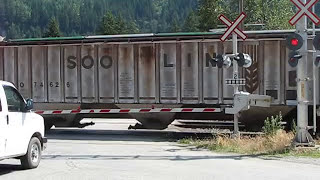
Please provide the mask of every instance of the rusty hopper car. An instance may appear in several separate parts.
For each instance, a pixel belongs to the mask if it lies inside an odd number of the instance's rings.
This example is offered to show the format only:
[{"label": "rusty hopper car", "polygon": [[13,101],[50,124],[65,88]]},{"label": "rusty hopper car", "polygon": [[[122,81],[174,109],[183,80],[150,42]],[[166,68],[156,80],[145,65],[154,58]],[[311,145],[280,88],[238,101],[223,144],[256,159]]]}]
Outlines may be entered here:
[{"label": "rusty hopper car", "polygon": [[[105,36],[84,36],[68,38],[52,38],[12,40],[1,43],[0,52],[0,79],[14,83],[26,98],[32,98],[35,102],[36,111],[54,110],[58,113],[62,110],[81,109],[114,109],[153,108],[222,108],[233,103],[233,87],[225,85],[224,80],[232,77],[232,69],[218,68],[213,62],[211,58],[218,54],[227,54],[232,52],[232,41],[221,43],[219,39],[222,33],[174,33],[172,34],[148,34]],[[255,94],[268,95],[272,97],[272,107],[267,109],[253,108],[241,114],[240,121],[253,129],[260,127],[265,117],[278,114],[280,110],[285,117],[295,110],[296,100],[296,69],[288,65],[288,50],[285,43],[285,38],[294,31],[259,31],[257,32],[247,32],[249,38],[244,42],[240,42],[239,51],[251,55],[253,62],[252,66],[246,69],[242,68],[240,74],[247,80],[245,85],[240,89]],[[48,129],[53,125],[57,127],[82,127],[80,121],[85,117],[124,118],[133,118],[138,120],[144,128],[157,129],[164,129],[175,119],[214,119],[223,120],[231,117],[222,113],[166,113],[165,111],[161,113],[97,114],[92,111],[84,114],[70,113],[61,114],[57,113],[43,114]],[[310,82],[309,97],[312,103],[312,82]],[[307,67],[312,76],[312,60]],[[319,88],[319,79],[316,84]]]}]

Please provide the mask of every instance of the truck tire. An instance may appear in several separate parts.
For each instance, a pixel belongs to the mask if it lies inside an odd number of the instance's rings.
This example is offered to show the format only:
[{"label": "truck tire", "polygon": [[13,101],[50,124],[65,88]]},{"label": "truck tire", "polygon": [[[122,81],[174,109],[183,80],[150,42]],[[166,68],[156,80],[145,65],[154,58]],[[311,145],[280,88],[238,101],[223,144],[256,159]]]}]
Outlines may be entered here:
[{"label": "truck tire", "polygon": [[25,155],[20,158],[21,164],[24,169],[30,169],[37,168],[40,162],[41,158],[41,145],[40,140],[36,137],[32,137],[30,141],[28,147],[28,149],[26,155]]}]

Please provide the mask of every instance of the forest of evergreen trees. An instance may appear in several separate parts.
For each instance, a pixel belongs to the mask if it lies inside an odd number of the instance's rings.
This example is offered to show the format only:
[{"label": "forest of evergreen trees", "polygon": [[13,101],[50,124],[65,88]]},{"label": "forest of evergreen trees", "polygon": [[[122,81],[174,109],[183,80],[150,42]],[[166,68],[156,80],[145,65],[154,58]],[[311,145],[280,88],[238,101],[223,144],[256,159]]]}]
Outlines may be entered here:
[{"label": "forest of evergreen trees", "polygon": [[[227,14],[231,20],[236,17],[238,13],[238,0],[0,0],[0,35],[5,36],[9,39],[14,38],[45,37],[51,36],[51,31],[57,36],[70,36],[83,35],[106,34],[137,33],[177,32],[182,31],[186,32],[195,31],[207,31],[211,28],[216,28],[219,23],[217,16],[221,13]],[[293,14],[293,4],[288,0],[245,0],[246,3],[245,10],[248,15],[245,23],[256,24],[264,24],[263,29],[287,29],[292,27],[288,25],[288,20]]]},{"label": "forest of evergreen trees", "polygon": [[170,31],[172,22],[184,22],[189,12],[197,8],[198,0],[0,0],[0,30],[2,35],[6,35],[9,38],[42,37],[45,33],[46,28],[53,17],[58,21],[63,36],[88,35],[97,34],[103,17],[107,11],[111,11],[114,16],[121,16],[125,23],[130,23],[137,26],[139,32],[165,32]]}]

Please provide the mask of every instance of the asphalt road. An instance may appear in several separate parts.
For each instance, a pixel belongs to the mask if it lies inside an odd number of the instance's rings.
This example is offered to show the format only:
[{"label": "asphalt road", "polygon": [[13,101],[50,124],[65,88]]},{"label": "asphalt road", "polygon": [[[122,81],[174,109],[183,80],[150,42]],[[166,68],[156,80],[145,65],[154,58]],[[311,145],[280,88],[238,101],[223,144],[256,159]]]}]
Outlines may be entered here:
[{"label": "asphalt road", "polygon": [[7,179],[11,180],[18,179],[26,180],[61,179],[71,180],[92,179],[130,179],[136,179],[140,180],[149,179],[175,179],[179,180],[196,179],[212,179],[269,180],[320,179],[320,165],[302,162],[291,162],[280,160],[272,160],[259,157],[255,157],[227,154],[220,154],[214,153],[204,150],[200,150],[190,147],[180,145],[175,141],[184,136],[188,136],[188,133],[182,133],[175,129],[171,129],[164,131],[127,131],[126,128],[133,121],[125,120],[109,120],[107,121],[99,121],[96,126],[91,127],[84,129],[55,129],[48,135],[49,139],[48,147],[44,154],[40,165],[37,169],[31,170],[21,170],[18,160],[8,160],[0,161],[0,179],[3,180]]}]

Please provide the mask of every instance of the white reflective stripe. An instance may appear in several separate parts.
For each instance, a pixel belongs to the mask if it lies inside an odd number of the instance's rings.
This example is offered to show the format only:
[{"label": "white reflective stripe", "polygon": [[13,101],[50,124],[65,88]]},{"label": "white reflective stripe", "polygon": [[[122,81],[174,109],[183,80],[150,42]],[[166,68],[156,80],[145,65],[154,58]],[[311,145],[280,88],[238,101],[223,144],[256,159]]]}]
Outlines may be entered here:
[{"label": "white reflective stripe", "polygon": [[43,115],[44,113],[45,115],[48,114],[53,114],[53,111],[44,111]]},{"label": "white reflective stripe", "polygon": [[169,112],[182,112],[182,109],[185,109],[183,108],[174,108]]},{"label": "white reflective stripe", "polygon": [[[81,112],[79,113],[83,114],[90,113],[91,110],[81,110]],[[98,112],[98,111],[97,110],[97,112]]]},{"label": "white reflective stripe", "polygon": [[109,113],[120,113],[120,110],[122,109],[111,109]]},{"label": "white reflective stripe", "polygon": [[71,110],[64,110],[60,113],[63,114],[69,114],[73,111]]},{"label": "white reflective stripe", "polygon": [[204,109],[206,108],[195,108],[195,110],[194,108],[192,112],[204,112]]},{"label": "white reflective stripe", "polygon": [[141,109],[130,109],[130,113],[139,113]]},{"label": "white reflective stripe", "polygon": [[206,112],[208,113],[221,112],[221,108],[156,108],[154,109],[146,108],[144,109],[95,109],[75,110],[61,110],[41,111],[36,111],[40,114],[46,115],[53,114],[87,114],[98,113],[96,114],[103,113],[108,113],[112,114],[123,113],[178,113],[183,112],[190,113],[194,112],[197,113]]}]

